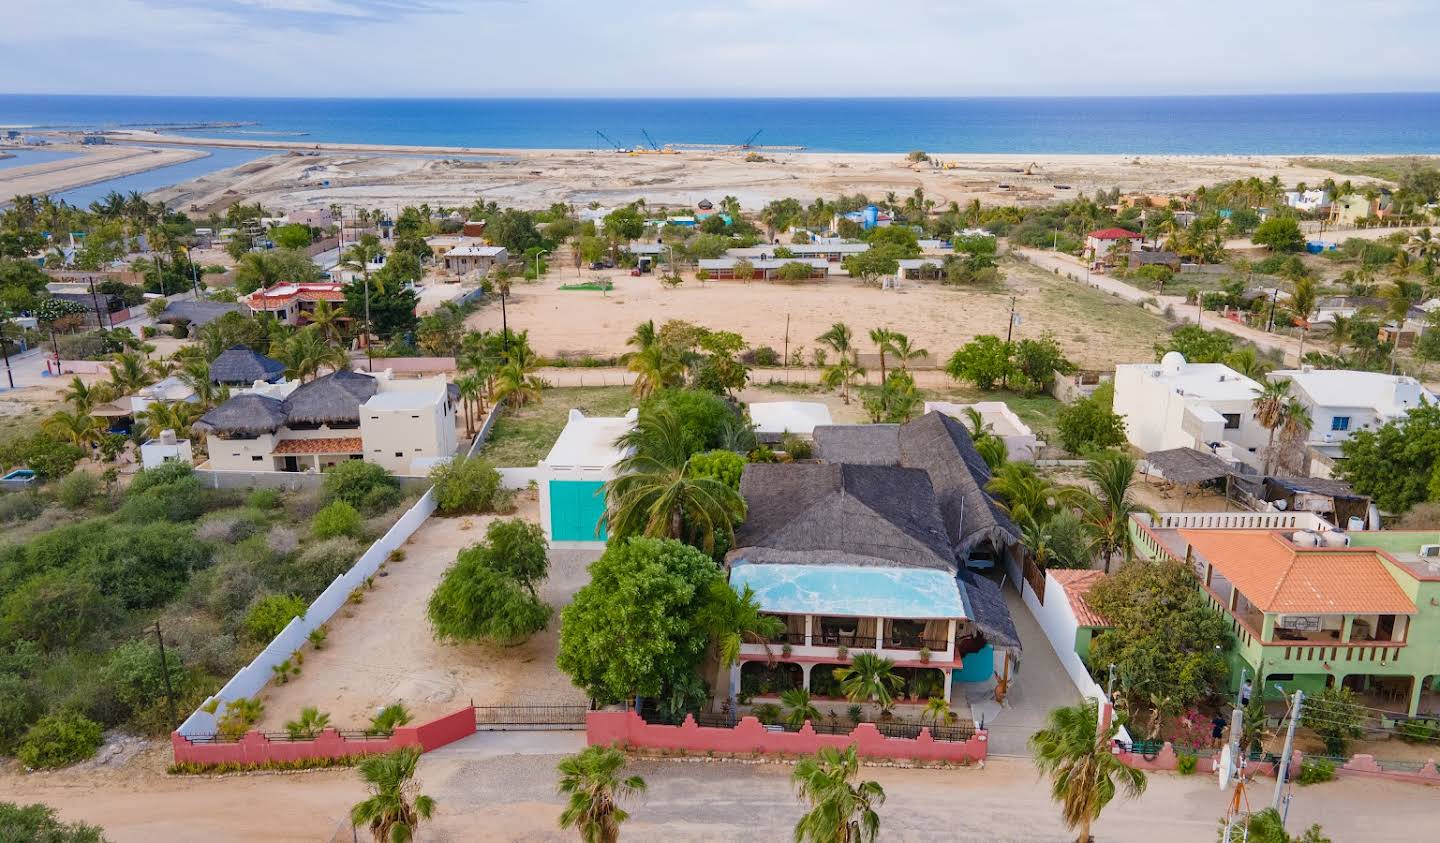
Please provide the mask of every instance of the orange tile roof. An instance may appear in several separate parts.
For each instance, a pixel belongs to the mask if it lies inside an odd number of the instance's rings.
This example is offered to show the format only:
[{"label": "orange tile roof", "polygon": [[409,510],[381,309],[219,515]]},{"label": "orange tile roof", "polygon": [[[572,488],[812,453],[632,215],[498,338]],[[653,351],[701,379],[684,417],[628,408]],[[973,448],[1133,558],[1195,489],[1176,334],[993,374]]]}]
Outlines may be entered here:
[{"label": "orange tile roof", "polygon": [[1095,584],[1105,577],[1104,571],[1094,570],[1051,569],[1047,573],[1061,586],[1079,626],[1092,627],[1109,627],[1108,621],[1091,607],[1086,599],[1086,595]]},{"label": "orange tile roof", "polygon": [[1262,612],[1290,614],[1333,614],[1350,613],[1415,614],[1416,606],[1390,574],[1374,551],[1361,549],[1312,549],[1295,547],[1280,534],[1271,531],[1179,530],[1180,536]]},{"label": "orange tile roof", "polygon": [[277,444],[272,453],[276,455],[326,454],[342,454],[363,453],[363,440],[358,437],[343,437],[341,438],[306,439],[283,440]]}]

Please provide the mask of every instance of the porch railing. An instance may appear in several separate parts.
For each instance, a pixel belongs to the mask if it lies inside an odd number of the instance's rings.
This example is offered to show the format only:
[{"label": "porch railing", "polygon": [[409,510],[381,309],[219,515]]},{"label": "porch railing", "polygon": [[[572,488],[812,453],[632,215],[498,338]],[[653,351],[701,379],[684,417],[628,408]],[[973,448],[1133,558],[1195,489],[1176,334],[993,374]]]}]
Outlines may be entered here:
[{"label": "porch railing", "polygon": [[530,729],[581,729],[585,727],[588,705],[508,705],[504,706],[475,706],[477,730]]}]

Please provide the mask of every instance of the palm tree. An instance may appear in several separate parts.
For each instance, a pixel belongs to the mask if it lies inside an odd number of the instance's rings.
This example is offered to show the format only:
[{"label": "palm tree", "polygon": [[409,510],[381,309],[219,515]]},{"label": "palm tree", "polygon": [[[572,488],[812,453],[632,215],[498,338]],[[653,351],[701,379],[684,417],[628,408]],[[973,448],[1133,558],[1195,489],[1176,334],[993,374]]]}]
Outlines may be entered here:
[{"label": "palm tree", "polygon": [[330,721],[330,715],[319,711],[316,707],[303,707],[297,720],[288,721],[285,725],[286,730],[291,738],[308,740],[312,739],[328,726]]},{"label": "palm tree", "polygon": [[892,351],[896,334],[886,328],[875,328],[870,330],[869,335],[870,340],[876,345],[879,352],[880,372],[880,380],[882,384],[886,381],[886,359],[887,353]]},{"label": "palm tree", "polygon": [[841,322],[833,323],[831,328],[815,340],[831,348],[842,358],[852,355],[854,351],[853,344],[853,333],[847,324]]},{"label": "palm tree", "polygon": [[1104,569],[1108,574],[1112,557],[1117,552],[1127,559],[1131,556],[1132,542],[1128,525],[1133,515],[1151,512],[1149,508],[1137,502],[1131,494],[1135,482],[1136,460],[1129,454],[1117,451],[1107,451],[1090,459],[1083,471],[1083,476],[1096,488],[1096,492],[1084,501],[1085,520],[1095,532],[1097,549],[1104,555]]},{"label": "palm tree", "polygon": [[365,343],[369,368],[373,369],[373,359],[371,350],[372,326],[370,310],[370,286],[371,278],[368,265],[384,253],[377,236],[365,233],[360,240],[345,253],[339,265],[341,269],[361,272],[364,286],[365,324]]},{"label": "palm tree", "polygon": [[531,373],[531,367],[525,360],[513,360],[498,368],[493,398],[496,403],[508,402],[515,407],[522,407],[529,403],[541,403],[543,391],[547,385],[543,378]]},{"label": "palm tree", "polygon": [[149,404],[146,409],[137,414],[137,420],[144,423],[145,434],[151,438],[158,438],[161,432],[168,429],[184,435],[197,421],[204,411],[199,404],[186,401],[165,402],[157,401]]},{"label": "palm tree", "polygon": [[626,339],[626,344],[635,347],[639,352],[659,344],[659,334],[653,320],[648,320],[639,324],[630,337]]},{"label": "palm tree", "polygon": [[391,753],[367,756],[359,765],[359,772],[371,796],[352,807],[350,814],[352,826],[368,825],[376,843],[404,843],[413,839],[420,821],[430,819],[436,806],[435,799],[419,793],[419,783],[413,779],[421,750],[414,747],[407,747]]},{"label": "palm tree", "polygon": [[483,410],[484,379],[476,374],[469,374],[456,378],[454,382],[459,392],[464,409],[467,437],[475,435],[472,413],[472,406],[478,402]]},{"label": "palm tree", "polygon": [[318,326],[306,326],[293,334],[282,343],[278,349],[273,349],[278,360],[286,365],[286,377],[303,382],[318,376],[322,368],[328,368],[334,372],[348,365],[348,357],[342,349],[327,342],[321,334]]},{"label": "palm tree", "polygon": [[670,354],[666,348],[658,343],[653,343],[628,356],[627,369],[637,375],[632,388],[635,396],[639,398],[646,398],[664,387],[677,385],[683,379],[685,367],[682,361]]},{"label": "palm tree", "polygon": [[1051,798],[1062,805],[1062,818],[1068,828],[1079,831],[1076,843],[1091,843],[1090,826],[1118,791],[1123,789],[1128,796],[1137,797],[1145,791],[1147,780],[1143,772],[1127,766],[1110,750],[1120,725],[1112,721],[1104,731],[1099,728],[1098,703],[1092,701],[1078,705],[1054,709],[1049,713],[1047,726],[1032,735],[1029,742],[1036,766],[1051,779]]},{"label": "palm tree", "polygon": [[113,398],[113,390],[109,385],[102,383],[87,385],[77,376],[72,378],[70,384],[61,394],[62,399],[74,406],[77,412],[88,414],[92,408]]},{"label": "palm tree", "polygon": [[1047,476],[1039,474],[1032,463],[1020,462],[1007,462],[998,468],[987,485],[987,489],[998,498],[999,505],[1018,523],[1042,523],[1048,520],[1062,502],[1080,497],[1077,491],[1058,485]]},{"label": "palm tree", "polygon": [[316,302],[313,309],[307,315],[309,325],[314,325],[326,341],[338,345],[342,343],[344,338],[344,326],[347,315],[343,306],[332,305],[329,301],[321,300]]},{"label": "palm tree", "polygon": [[893,703],[894,694],[903,686],[903,678],[894,672],[894,661],[872,652],[859,652],[853,656],[849,665],[833,669],[833,675],[841,684],[841,688],[851,702],[863,702],[874,700],[883,711],[888,711]]},{"label": "palm tree", "polygon": [[884,804],[885,793],[881,785],[873,781],[862,781],[852,784],[860,769],[856,747],[852,744],[842,751],[831,747],[823,747],[816,756],[798,762],[792,774],[792,781],[800,798],[808,803],[810,808],[795,825],[794,836],[795,843],[871,843],[878,836],[880,821],[876,808]]},{"label": "palm tree", "polygon": [[1355,317],[1347,317],[1336,313],[1331,319],[1331,339],[1335,355],[1340,356],[1343,352],[1344,348],[1349,341],[1349,334]]},{"label": "palm tree", "polygon": [[822,382],[825,387],[832,389],[838,388],[843,402],[848,405],[850,401],[850,392],[855,383],[865,375],[865,370],[859,366],[851,356],[841,355],[834,364],[825,367],[822,373]]},{"label": "palm tree", "polygon": [[908,371],[908,367],[911,363],[928,355],[928,350],[914,347],[908,336],[902,333],[892,331],[892,340],[889,352],[896,358],[900,371]]},{"label": "palm tree", "polygon": [[951,708],[949,703],[942,697],[930,697],[920,717],[922,722],[928,720],[934,725],[952,725],[958,720],[958,716]]},{"label": "palm tree", "polygon": [[229,399],[229,388],[216,384],[209,376],[209,365],[204,359],[193,359],[184,362],[177,376],[194,391],[196,399],[202,407],[211,408]]},{"label": "palm tree", "polygon": [[788,727],[799,730],[807,720],[813,723],[818,722],[821,718],[821,713],[811,700],[809,692],[803,688],[791,688],[781,693],[781,705],[786,709],[785,723]]},{"label": "palm tree", "polygon": [[776,616],[764,614],[752,588],[747,583],[739,593],[721,578],[712,581],[703,604],[696,616],[696,625],[707,632],[716,655],[717,665],[715,688],[718,705],[721,688],[727,689],[724,698],[729,700],[733,691],[729,677],[730,668],[738,661],[741,645],[746,642],[763,645],[768,661],[772,656],[769,643],[786,629],[784,622]]},{"label": "palm tree", "polygon": [[746,514],[745,502],[738,492],[723,481],[709,477],[698,477],[691,474],[688,441],[678,418],[667,408],[641,414],[635,426],[618,440],[617,445],[631,453],[616,465],[617,476],[604,485],[607,504],[607,521],[612,540],[633,535],[685,539],[688,525],[692,545],[697,538],[706,553],[713,552],[717,532],[733,543],[734,527]]},{"label": "palm tree", "polygon": [[133,352],[123,352],[112,355],[112,364],[109,369],[111,383],[117,393],[123,395],[132,393],[154,382],[154,378],[141,357]]},{"label": "palm tree", "polygon": [[621,751],[607,747],[590,746],[578,754],[564,758],[557,767],[559,773],[558,792],[569,799],[559,818],[560,828],[575,828],[585,843],[615,843],[619,837],[620,825],[629,818],[628,812],[618,806],[621,801],[640,795],[646,790],[646,782],[638,775],[620,778],[627,759]]},{"label": "palm tree", "polygon": [[1270,459],[1268,453],[1273,446],[1276,432],[1285,422],[1285,409],[1292,396],[1290,379],[1282,379],[1264,383],[1259,394],[1253,399],[1252,406],[1256,414],[1256,420],[1269,431],[1265,469],[1268,475]]},{"label": "palm tree", "polygon": [[105,432],[103,425],[94,417],[82,412],[71,412],[64,410],[59,410],[41,422],[41,428],[46,432],[75,446],[84,447],[99,442]]}]

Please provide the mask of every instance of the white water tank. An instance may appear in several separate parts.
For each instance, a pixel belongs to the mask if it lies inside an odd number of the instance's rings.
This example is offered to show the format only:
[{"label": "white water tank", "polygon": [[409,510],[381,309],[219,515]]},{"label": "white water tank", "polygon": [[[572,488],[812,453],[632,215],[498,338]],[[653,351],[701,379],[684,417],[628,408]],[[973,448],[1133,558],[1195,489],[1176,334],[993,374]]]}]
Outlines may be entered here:
[{"label": "white water tank", "polygon": [[1291,537],[1292,543],[1298,547],[1317,547],[1321,545],[1323,540],[1319,534],[1313,531],[1307,530],[1301,530],[1293,533]]},{"label": "white water tank", "polygon": [[1348,547],[1350,544],[1350,536],[1343,531],[1337,530],[1333,530],[1320,534],[1321,539],[1326,547]]},{"label": "white water tank", "polygon": [[1365,526],[1364,520],[1358,516],[1351,516],[1347,522],[1346,529],[1350,531],[1359,531],[1364,530]]}]

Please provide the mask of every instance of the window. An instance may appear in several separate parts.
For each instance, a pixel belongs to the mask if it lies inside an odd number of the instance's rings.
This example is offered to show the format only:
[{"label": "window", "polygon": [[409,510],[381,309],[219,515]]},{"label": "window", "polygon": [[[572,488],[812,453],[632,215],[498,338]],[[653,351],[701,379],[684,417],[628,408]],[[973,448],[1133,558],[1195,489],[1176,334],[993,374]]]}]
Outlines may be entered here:
[{"label": "window", "polygon": [[252,461],[253,461],[257,462],[262,461],[263,457],[259,455],[255,455],[251,457]]},{"label": "window", "polygon": [[1331,421],[1331,430],[1338,432],[1348,431],[1350,428],[1351,418],[1347,416],[1334,416]]},{"label": "window", "polygon": [[1241,415],[1237,413],[1227,413],[1222,414],[1225,421],[1224,430],[1239,430],[1241,422]]},{"label": "window", "polygon": [[395,457],[398,458],[403,458],[403,452],[395,452]]}]

